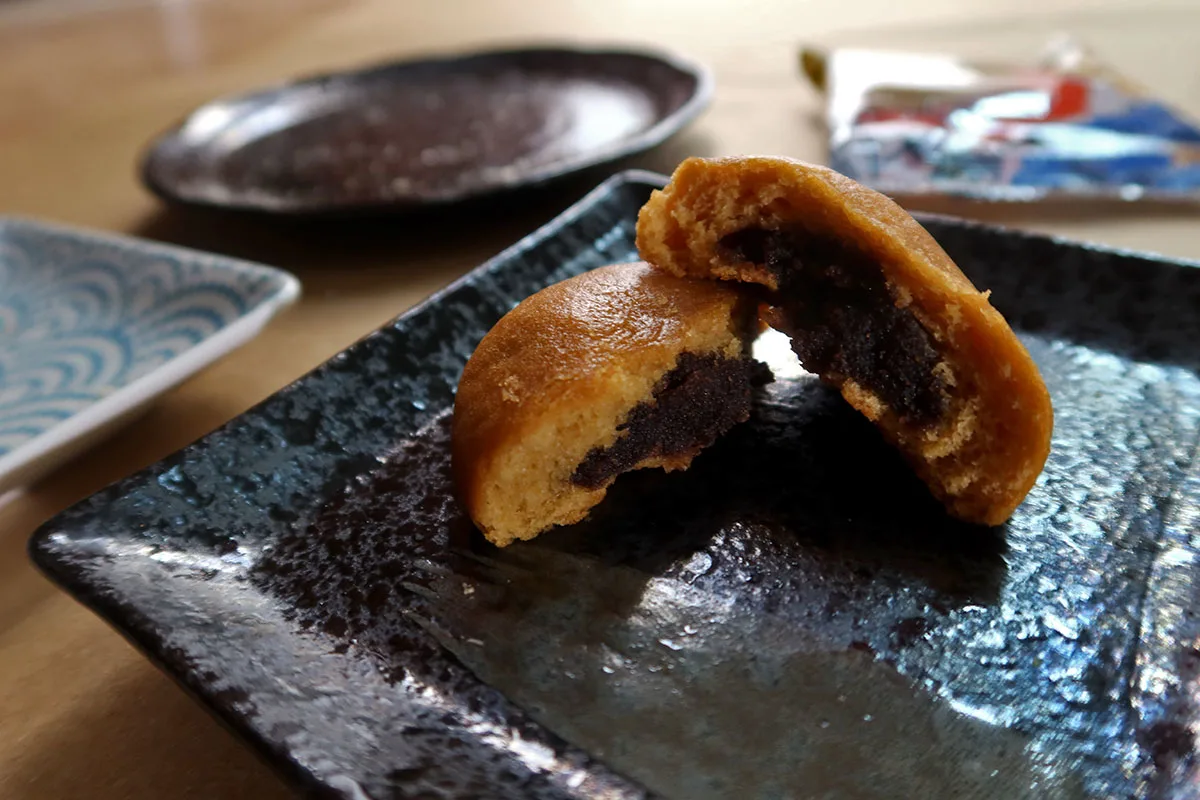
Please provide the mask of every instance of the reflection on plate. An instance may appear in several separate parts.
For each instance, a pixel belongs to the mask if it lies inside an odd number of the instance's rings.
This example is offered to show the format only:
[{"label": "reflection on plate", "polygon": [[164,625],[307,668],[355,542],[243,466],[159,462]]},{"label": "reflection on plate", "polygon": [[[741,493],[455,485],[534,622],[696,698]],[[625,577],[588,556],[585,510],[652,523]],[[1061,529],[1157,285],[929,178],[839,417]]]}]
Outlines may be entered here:
[{"label": "reflection on plate", "polygon": [[499,552],[484,544],[451,497],[446,424],[458,373],[478,339],[515,302],[554,280],[633,255],[634,218],[657,178],[627,173],[608,182],[559,219],[217,433],[59,516],[35,535],[31,553],[48,574],[120,629],[300,786],[350,797],[539,798],[898,797],[1182,797],[1197,780],[1192,754],[1199,676],[1195,528],[1200,497],[1199,271],[1193,267],[937,218],[927,226],[1009,317],[1043,370],[1058,412],[1053,451],[1038,486],[1006,527],[985,531],[948,520],[872,427],[831,391],[794,369],[762,393],[753,416],[679,474],[646,471],[623,477],[590,521]]},{"label": "reflection on plate", "polygon": [[704,67],[678,57],[646,52],[544,48],[494,52],[406,62],[318,77],[205,105],[156,141],[144,160],[142,177],[153,190],[168,200],[274,213],[320,213],[444,204],[537,184],[645,150],[665,140],[697,116],[712,97],[712,81]]},{"label": "reflection on plate", "polygon": [[268,320],[298,297],[299,282],[280,270],[133,239],[68,229],[25,220],[0,218],[0,492],[32,480],[130,418],[152,399],[255,336]]}]

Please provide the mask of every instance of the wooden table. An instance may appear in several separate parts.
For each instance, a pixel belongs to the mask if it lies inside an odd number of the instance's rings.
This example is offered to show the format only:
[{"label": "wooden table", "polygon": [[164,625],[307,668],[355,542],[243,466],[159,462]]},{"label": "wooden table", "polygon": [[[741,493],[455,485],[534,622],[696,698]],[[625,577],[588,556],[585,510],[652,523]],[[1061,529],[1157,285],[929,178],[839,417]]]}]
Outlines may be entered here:
[{"label": "wooden table", "polygon": [[[1052,32],[1080,33],[1123,71],[1194,114],[1200,112],[1200,7],[1191,0],[914,0],[899,5],[887,0],[734,3],[703,0],[572,2],[565,0],[256,0],[128,2],[117,0],[0,0],[0,213],[18,213],[146,236],[261,260],[291,270],[304,282],[305,298],[259,339],[163,398],[145,418],[34,486],[0,500],[0,796],[7,798],[269,798],[289,795],[282,783],[113,632],[35,573],[24,556],[25,541],[37,525],[71,503],[200,437],[521,236],[578,196],[578,186],[472,224],[468,237],[434,226],[434,235],[395,222],[308,231],[168,212],[135,182],[134,161],[147,138],[205,100],[296,75],[416,53],[528,41],[644,42],[673,47],[709,62],[719,85],[712,109],[672,144],[635,162],[667,170],[685,154],[782,153],[819,161],[823,156],[819,98],[795,77],[795,48],[801,42],[940,49],[983,56],[1032,57]],[[943,205],[943,210],[1135,248],[1200,258],[1200,230],[1193,210],[1063,206],[1047,210]]]}]

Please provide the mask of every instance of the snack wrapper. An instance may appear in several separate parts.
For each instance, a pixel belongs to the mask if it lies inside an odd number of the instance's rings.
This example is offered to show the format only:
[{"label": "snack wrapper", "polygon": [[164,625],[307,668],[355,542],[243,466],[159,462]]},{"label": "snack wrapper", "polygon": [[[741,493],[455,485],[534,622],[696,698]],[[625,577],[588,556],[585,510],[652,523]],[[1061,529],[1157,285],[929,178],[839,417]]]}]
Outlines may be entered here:
[{"label": "snack wrapper", "polygon": [[1053,45],[1040,65],[973,64],[948,56],[860,50],[804,51],[800,60],[805,73],[827,96],[832,166],[844,174],[881,191],[896,195],[943,194],[1004,201],[1028,201],[1051,197],[1077,197],[1200,201],[1200,125],[1104,66],[1076,42],[1066,40]]}]

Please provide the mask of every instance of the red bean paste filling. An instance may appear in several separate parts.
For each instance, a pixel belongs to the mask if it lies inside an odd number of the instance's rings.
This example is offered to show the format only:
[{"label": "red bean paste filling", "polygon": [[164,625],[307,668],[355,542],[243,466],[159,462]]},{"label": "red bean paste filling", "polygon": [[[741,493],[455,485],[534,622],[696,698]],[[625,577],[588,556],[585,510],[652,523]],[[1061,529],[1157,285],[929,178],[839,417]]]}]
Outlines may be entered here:
[{"label": "red bean paste filling", "polygon": [[729,358],[714,354],[682,353],[674,368],[658,382],[651,400],[636,405],[618,429],[626,434],[607,448],[593,448],[572,474],[572,483],[588,489],[598,488],[611,478],[632,468],[645,459],[653,457],[671,457],[695,452],[708,446],[733,426],[749,418],[753,386],[768,382],[771,378],[766,366],[749,358]]},{"label": "red bean paste filling", "polygon": [[721,244],[742,260],[766,266],[779,282],[778,298],[774,298],[791,326],[792,346],[805,369],[830,379],[850,379],[877,395],[906,423],[924,426],[937,422],[947,410],[948,400],[945,382],[933,369],[941,360],[930,335],[909,310],[897,308],[879,265],[867,256],[831,239],[802,232],[751,228],[723,237]]}]

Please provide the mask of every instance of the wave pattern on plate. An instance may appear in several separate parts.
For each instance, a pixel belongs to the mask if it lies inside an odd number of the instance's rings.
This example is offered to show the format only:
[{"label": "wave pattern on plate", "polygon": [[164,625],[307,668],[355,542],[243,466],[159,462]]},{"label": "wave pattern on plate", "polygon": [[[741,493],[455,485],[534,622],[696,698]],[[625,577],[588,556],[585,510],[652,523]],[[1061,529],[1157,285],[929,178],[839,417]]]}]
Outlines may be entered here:
[{"label": "wave pattern on plate", "polygon": [[127,245],[108,244],[66,232],[52,239],[30,233],[24,223],[0,221],[0,457],[88,406],[154,370],[238,319],[278,288],[272,274],[226,270],[203,259],[187,261],[151,250],[131,255]]}]

